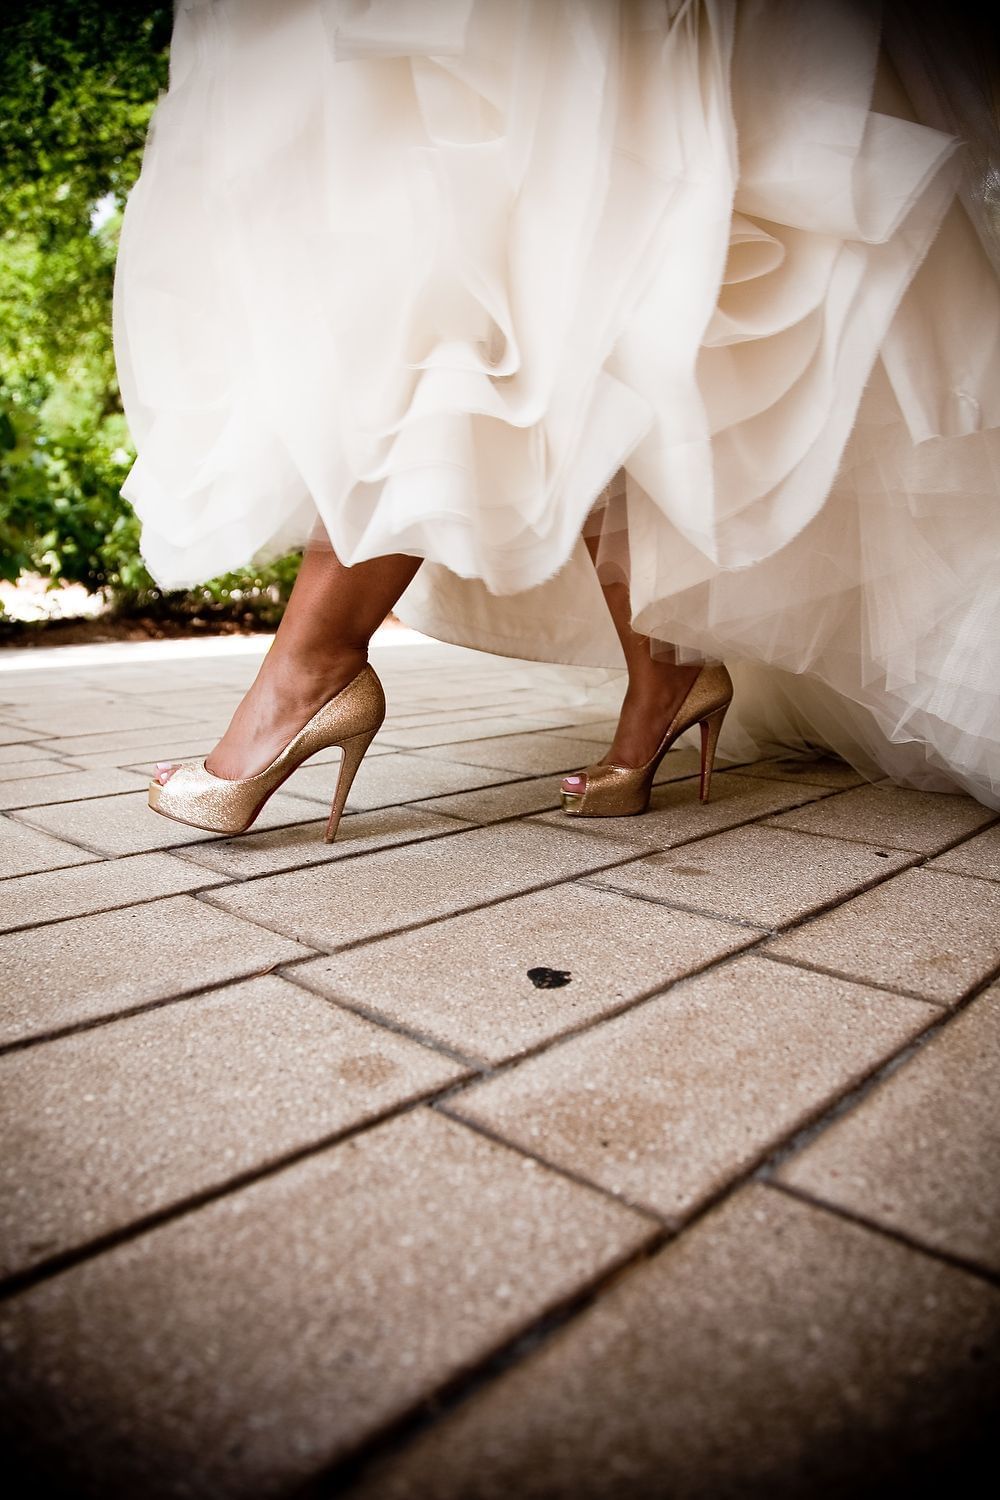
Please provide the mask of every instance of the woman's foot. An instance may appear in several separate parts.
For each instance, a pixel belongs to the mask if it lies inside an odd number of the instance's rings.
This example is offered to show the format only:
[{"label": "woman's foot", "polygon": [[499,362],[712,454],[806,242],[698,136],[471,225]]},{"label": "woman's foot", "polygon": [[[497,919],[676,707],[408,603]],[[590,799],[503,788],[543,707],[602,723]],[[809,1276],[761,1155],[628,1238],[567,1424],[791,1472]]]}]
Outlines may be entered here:
[{"label": "woman's foot", "polygon": [[[682,665],[650,657],[639,664],[633,663],[614,739],[609,749],[597,764],[609,764],[637,768],[647,764],[656,753],[671,722],[687,696],[701,669],[701,664]],[[586,776],[581,772],[562,779],[562,790],[580,794],[586,786]]]},{"label": "woman's foot", "polygon": [[[325,702],[349,683],[366,666],[367,653],[357,648],[344,648],[327,654],[304,657],[279,648],[276,636],[251,687],[236,710],[227,731],[205,760],[206,769],[222,779],[241,779],[262,772]],[[176,768],[176,763],[157,763],[155,779],[164,785]]]}]

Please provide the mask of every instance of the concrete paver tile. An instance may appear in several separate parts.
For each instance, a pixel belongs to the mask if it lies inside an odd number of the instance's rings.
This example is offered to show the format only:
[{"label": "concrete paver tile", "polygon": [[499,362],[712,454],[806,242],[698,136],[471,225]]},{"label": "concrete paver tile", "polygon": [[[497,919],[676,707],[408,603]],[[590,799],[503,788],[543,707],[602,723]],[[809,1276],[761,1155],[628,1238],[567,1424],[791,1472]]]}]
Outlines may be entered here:
[{"label": "concrete paver tile", "polygon": [[45,777],[33,776],[26,779],[8,781],[0,784],[0,809],[5,810],[39,806],[109,796],[138,789],[143,785],[142,777],[114,767],[101,770],[73,770]]},{"label": "concrete paver tile", "polygon": [[167,731],[174,724],[190,717],[189,713],[170,713],[135,702],[109,695],[102,699],[95,696],[74,702],[60,694],[57,702],[48,707],[38,700],[18,711],[15,721],[36,738],[81,736],[90,732],[103,733],[161,726]]},{"label": "concrete paver tile", "polygon": [[768,927],[782,926],[838,898],[842,898],[900,868],[911,856],[897,850],[885,857],[869,846],[760,825],[749,825],[706,838],[691,849],[653,855],[589,878],[596,884],[680,904]]},{"label": "concrete paver tile", "polygon": [[946,1493],[951,1485],[984,1497],[991,1489],[971,1482],[976,1457],[995,1463],[993,1436],[1000,1381],[1000,1292],[971,1276],[763,1186],[753,1186],[729,1200],[678,1240],[626,1275],[575,1320],[349,1488],[352,1500],[599,1500],[670,1496],[672,1500],[751,1500]]},{"label": "concrete paver tile", "polygon": [[[218,835],[167,818],[148,808],[147,791],[34,808],[16,814],[17,818],[30,825],[83,844],[104,854],[117,855],[136,853],[219,839]],[[330,807],[277,793],[271,796],[253,826],[251,833],[302,822],[312,816],[322,818],[328,815]]]},{"label": "concrete paver tile", "polygon": [[0,879],[27,875],[39,871],[83,864],[98,859],[97,855],[89,851],[77,848],[26,826],[15,818],[0,816]]},{"label": "concrete paver tile", "polygon": [[[721,922],[646,904],[639,906],[631,898],[567,883],[300,966],[295,978],[329,996],[363,1006],[376,1015],[440,1041],[464,1054],[497,1063],[605,1013],[755,940],[756,935]],[[561,985],[537,987],[527,974],[540,968],[571,977]]]},{"label": "concrete paver tile", "polygon": [[846,789],[867,785],[867,778],[845,762],[833,756],[783,757],[748,764],[741,768],[741,774],[788,781],[802,781],[834,789]]},{"label": "concrete paver tile", "polygon": [[[326,765],[338,763],[341,757],[341,749],[337,746],[330,746],[314,754],[302,769],[307,769],[311,766]],[[365,760],[382,755],[398,753],[395,747],[376,738],[365,753]]]},{"label": "concrete paver tile", "polygon": [[147,705],[175,718],[215,717],[222,716],[228,722],[245,693],[242,689],[230,686],[203,687],[193,691],[170,691],[147,697]]},{"label": "concrete paver tile", "polygon": [[1000,880],[1000,824],[997,824],[928,863],[929,869],[977,877],[996,881]]},{"label": "concrete paver tile", "polygon": [[187,895],[177,895],[136,906],[87,916],[0,936],[0,961],[7,977],[0,1002],[0,1043],[7,1044],[167,998],[191,989],[251,975],[268,965],[302,956],[307,950],[281,936],[254,927]]},{"label": "concrete paver tile", "polygon": [[[498,783],[512,778],[513,773],[471,766],[445,759],[430,759],[414,752],[392,752],[364,760],[352,785],[347,807],[348,811],[368,811],[380,807],[393,806],[446,793],[456,793],[475,787]],[[294,773],[287,783],[296,796],[312,797],[330,804],[336,775],[329,765],[309,762]]]},{"label": "concrete paver tile", "polygon": [[30,763],[39,765],[47,763],[59,769],[61,764],[60,759],[49,747],[43,747],[37,744],[23,741],[13,744],[0,745],[0,764],[5,772],[13,765],[24,765],[30,757]]},{"label": "concrete paver tile", "polygon": [[935,852],[958,838],[995,819],[997,814],[968,796],[921,792],[883,783],[858,788],[783,815],[774,821],[780,826],[793,827],[809,832],[857,839],[882,848],[902,848],[924,853]]},{"label": "concrete paver tile", "polygon": [[123,764],[126,760],[139,761],[147,751],[154,761],[167,758],[161,751],[165,745],[179,743],[205,743],[205,754],[210,746],[208,736],[210,729],[205,720],[190,718],[185,721],[135,729],[54,738],[47,743],[54,753],[73,759],[83,756],[117,755]]},{"label": "concrete paver tile", "polygon": [[[429,799],[417,805],[479,823],[484,823],[546,811],[556,814],[557,827],[568,823],[559,806],[559,777],[551,773],[521,781],[514,781],[451,796]],[[697,752],[679,751],[666,755],[656,775],[656,783],[687,778],[698,772]],[[619,836],[624,826],[624,820],[615,820]],[[588,825],[591,829],[594,825],[592,819]]]},{"label": "concrete paver tile", "polygon": [[448,746],[509,734],[540,730],[550,730],[553,726],[553,718],[540,716],[508,715],[496,718],[479,716],[471,719],[417,726],[409,725],[401,727],[387,726],[382,732],[386,741],[402,748],[425,748],[439,745]]},{"label": "concrete paver tile", "polygon": [[781,1169],[779,1178],[801,1190],[901,1232],[918,1242],[1000,1273],[1000,1186],[996,1167],[1000,1154],[1000,986],[995,986],[966,1009],[842,1119],[835,1122]]},{"label": "concrete paver tile", "polygon": [[0,892],[0,930],[57,921],[173,894],[216,883],[223,877],[161,852],[154,852],[84,864],[76,867],[26,875],[5,881]]},{"label": "concrete paver tile", "polygon": [[609,842],[521,823],[510,823],[465,831],[410,847],[390,849],[346,862],[271,877],[206,894],[206,898],[231,911],[320,948],[331,949],[427,921],[577,875],[626,853]]},{"label": "concrete paver tile", "polygon": [[546,776],[504,783],[467,792],[430,799],[412,804],[427,811],[438,812],[474,823],[484,824],[510,818],[522,817],[531,813],[559,809],[559,791],[557,777]]},{"label": "concrete paver tile", "polygon": [[698,776],[700,769],[700,754],[698,750],[690,746],[671,749],[664,757],[654,776],[654,788],[666,782],[675,781]]},{"label": "concrete paver tile", "polygon": [[425,812],[411,804],[343,816],[333,844],[324,843],[325,821],[293,825],[231,838],[192,845],[183,851],[183,857],[231,878],[244,878],[296,869],[306,865],[337,860],[397,844],[460,831],[464,825],[456,819],[446,818]]},{"label": "concrete paver tile", "polygon": [[[416,699],[406,699],[396,690],[387,689],[390,693],[383,732],[466,723],[473,723],[477,728],[480,723],[497,722],[522,714],[534,720],[541,717],[536,703],[526,703],[523,694],[491,693],[488,686],[474,694],[442,697],[439,702]],[[433,700],[438,694],[432,693]]]},{"label": "concrete paver tile", "polygon": [[45,737],[43,733],[16,723],[5,722],[0,724],[0,746],[6,746],[29,743],[34,740]]},{"label": "concrete paver tile", "polygon": [[[153,776],[154,760],[142,760],[138,750],[103,750],[98,754],[74,754],[72,763],[85,771],[97,771],[105,765],[116,765],[125,771],[132,771],[146,782]],[[204,734],[195,739],[172,739],[167,735],[160,735],[160,741],[156,748],[156,760],[195,760],[207,755],[211,747],[219,736]]]},{"label": "concrete paver tile", "polygon": [[0,1118],[7,1147],[0,1182],[3,1277],[83,1245],[148,1215],[443,1086],[463,1074],[461,1065],[270,975],[241,983],[0,1058]]},{"label": "concrete paver tile", "polygon": [[[99,769],[109,766],[117,766],[140,775],[147,781],[152,775],[155,763],[153,759],[143,760],[135,749],[118,750],[90,754],[76,753],[71,757],[73,765],[85,769]],[[155,760],[178,761],[206,756],[211,747],[220,737],[219,733],[205,733],[198,737],[178,741],[162,736],[156,750]]]},{"label": "concrete paver tile", "polygon": [[592,739],[606,748],[611,744],[618,722],[613,716],[597,719],[585,719],[552,732],[567,738]]},{"label": "concrete paver tile", "polygon": [[454,693],[439,699],[435,693],[430,701],[402,692],[398,685],[391,686],[383,679],[388,696],[384,727],[408,728],[462,722],[470,719],[507,718],[517,709],[517,702],[511,694],[492,693],[488,685],[478,693],[459,698]]},{"label": "concrete paver tile", "polygon": [[649,811],[638,817],[577,819],[560,812],[544,815],[534,821],[549,825],[586,829],[591,835],[629,844],[637,856],[672,847],[769,814],[813,798],[828,795],[823,789],[798,783],[788,783],[725,772],[714,774],[710,800],[704,804],[699,801],[697,781],[687,780],[654,785]]},{"label": "concrete paver tile", "polygon": [[11,1298],[0,1315],[0,1340],[9,1354],[0,1380],[21,1444],[62,1469],[85,1492],[166,1497],[196,1481],[199,1494],[219,1496],[288,1494],[302,1481],[649,1239],[649,1223],[589,1191],[425,1108],[417,1108]]},{"label": "concrete paver tile", "polygon": [[674,988],[499,1075],[461,1090],[447,1105],[452,1112],[677,1224],[930,1023],[927,1006],[748,955],[682,982]]},{"label": "concrete paver tile", "polygon": [[[519,733],[493,738],[477,739],[447,746],[449,758],[473,765],[503,769],[528,775],[571,771],[598,758],[601,751],[595,752],[596,741],[583,738],[579,740],[542,731],[530,733]],[[435,752],[443,757],[445,746],[434,752],[414,751],[418,755]]]},{"label": "concrete paver tile", "polygon": [[911,991],[939,1004],[953,1004],[1000,965],[1000,889],[988,883],[960,876],[917,869],[905,872],[795,930],[771,940],[767,951],[854,978]]},{"label": "concrete paver tile", "polygon": [[[156,761],[204,758],[222,736],[224,725],[200,730],[196,738],[170,742],[161,735],[155,749],[155,758],[141,759],[141,753],[134,748],[124,751],[120,749],[108,750],[93,755],[77,753],[72,757],[73,764],[86,769],[114,765],[139,773],[146,781],[153,775]],[[339,760],[339,750],[331,749],[311,757],[310,766]],[[392,747],[373,744],[366,753],[366,757],[388,753]]]},{"label": "concrete paver tile", "polygon": [[[115,753],[114,763],[140,775],[147,781],[154,775],[157,761],[175,762],[188,759],[204,759],[221,736],[221,732],[211,732],[205,731],[196,738],[170,743],[162,740],[157,747],[154,758],[144,759],[133,750],[126,752],[126,760],[119,751]],[[111,763],[109,751],[97,756],[79,755],[74,757],[76,763],[85,766]]]},{"label": "concrete paver tile", "polygon": [[52,757],[46,758],[41,756],[33,760],[0,763],[0,786],[9,782],[15,782],[23,784],[32,779],[63,775],[67,772],[76,769]]}]

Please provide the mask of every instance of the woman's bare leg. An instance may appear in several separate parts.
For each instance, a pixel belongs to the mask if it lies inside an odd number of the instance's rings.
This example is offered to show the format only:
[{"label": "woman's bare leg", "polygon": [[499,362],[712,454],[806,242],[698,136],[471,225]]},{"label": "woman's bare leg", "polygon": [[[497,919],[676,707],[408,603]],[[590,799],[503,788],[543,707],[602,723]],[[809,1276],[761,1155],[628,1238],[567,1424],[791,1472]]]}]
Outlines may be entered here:
[{"label": "woman's bare leg", "polygon": [[[345,567],[329,545],[309,544],[279,627],[254,681],[217,746],[206,759],[206,767],[217,776],[234,779],[261,772],[326,700],[351,680],[366,663],[370,637],[386,617],[419,568],[421,559],[396,553]],[[165,783],[174,768],[170,762],[157,765],[157,779]]]},{"label": "woman's bare leg", "polygon": [[[647,763],[655,753],[671,720],[683,701],[700,670],[700,664],[678,665],[673,657],[671,647],[659,642],[656,656],[651,655],[650,638],[633,630],[631,623],[631,604],[628,586],[623,582],[602,583],[604,598],[624,651],[628,674],[628,683],[614,740],[601,762],[636,767]],[[579,791],[585,779],[582,775],[564,778],[562,785],[567,791]],[[586,544],[596,566],[598,537],[587,537]]]}]

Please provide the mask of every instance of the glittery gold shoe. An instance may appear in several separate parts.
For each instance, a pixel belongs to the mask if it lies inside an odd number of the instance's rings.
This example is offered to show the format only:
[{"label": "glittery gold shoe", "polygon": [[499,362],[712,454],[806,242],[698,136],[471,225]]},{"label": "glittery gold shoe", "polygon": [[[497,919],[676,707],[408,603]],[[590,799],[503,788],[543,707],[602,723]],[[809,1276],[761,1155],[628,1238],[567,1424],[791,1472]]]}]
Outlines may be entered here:
[{"label": "glittery gold shoe", "polygon": [[636,768],[596,763],[584,769],[585,785],[581,792],[560,791],[563,810],[572,816],[626,816],[640,814],[648,809],[655,774],[662,758],[679,734],[698,723],[701,731],[700,800],[708,800],[715,753],[721,726],[733,695],[733,684],[727,669],[720,663],[708,663],[703,666],[670,724],[654,756],[643,766]]},{"label": "glittery gold shoe", "polygon": [[343,752],[329,819],[324,837],[326,842],[333,842],[353,779],[385,716],[385,698],[381,683],[369,664],[345,687],[321,707],[263,771],[243,779],[219,778],[206,769],[204,760],[181,761],[166,783],[150,781],[148,801],[152,810],[181,823],[221,834],[237,834],[248,830],[270,795],[310,756],[331,746],[340,746]]}]

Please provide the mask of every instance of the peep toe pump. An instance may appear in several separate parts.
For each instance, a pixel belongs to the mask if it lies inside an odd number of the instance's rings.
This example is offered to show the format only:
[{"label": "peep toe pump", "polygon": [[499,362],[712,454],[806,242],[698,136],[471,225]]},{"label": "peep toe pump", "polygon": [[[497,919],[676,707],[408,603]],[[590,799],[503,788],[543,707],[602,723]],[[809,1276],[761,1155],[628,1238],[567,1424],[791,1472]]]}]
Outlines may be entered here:
[{"label": "peep toe pump", "polygon": [[560,791],[563,810],[573,816],[628,816],[645,812],[649,804],[655,773],[664,755],[681,732],[698,723],[701,731],[700,800],[708,801],[713,765],[720,729],[733,695],[733,684],[727,669],[720,663],[708,663],[703,666],[670,724],[654,756],[643,766],[636,768],[607,764],[594,764],[585,769],[586,784],[581,792]]},{"label": "peep toe pump", "polygon": [[379,678],[368,664],[347,685],[324,704],[263,771],[243,779],[219,778],[206,769],[204,760],[182,761],[166,782],[150,781],[148,801],[152,810],[181,823],[221,834],[237,834],[248,830],[271,794],[309,757],[323,749],[339,745],[343,752],[324,841],[333,842],[353,779],[385,716],[385,697]]}]

